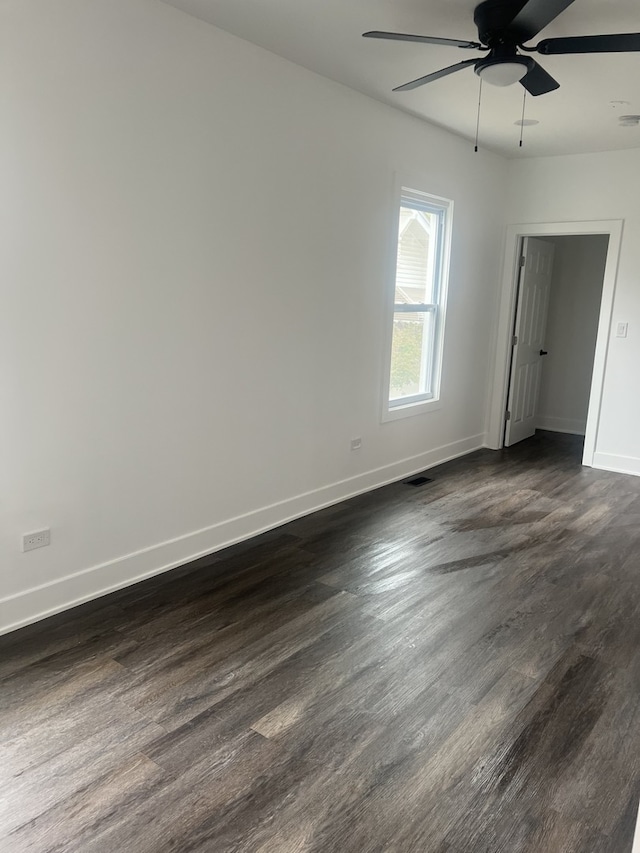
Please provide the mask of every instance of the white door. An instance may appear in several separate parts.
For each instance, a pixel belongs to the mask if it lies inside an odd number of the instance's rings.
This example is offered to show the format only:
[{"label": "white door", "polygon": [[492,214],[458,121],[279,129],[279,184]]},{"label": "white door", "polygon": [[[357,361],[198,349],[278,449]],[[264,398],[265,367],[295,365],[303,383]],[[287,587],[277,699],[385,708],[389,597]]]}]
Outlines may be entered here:
[{"label": "white door", "polygon": [[523,243],[510,376],[505,439],[505,446],[510,446],[533,435],[536,428],[537,404],[539,394],[544,344],[554,252],[554,244],[532,237],[525,237]]}]

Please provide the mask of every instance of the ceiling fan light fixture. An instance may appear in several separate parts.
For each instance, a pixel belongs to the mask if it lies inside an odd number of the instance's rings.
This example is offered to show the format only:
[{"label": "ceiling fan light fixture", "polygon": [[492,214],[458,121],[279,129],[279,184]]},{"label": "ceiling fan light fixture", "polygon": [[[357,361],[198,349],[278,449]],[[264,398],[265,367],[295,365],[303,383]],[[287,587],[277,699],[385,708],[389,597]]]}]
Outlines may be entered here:
[{"label": "ceiling fan light fixture", "polygon": [[505,87],[519,82],[529,71],[529,67],[524,56],[522,60],[518,59],[510,60],[491,60],[493,59],[480,60],[476,65],[475,72],[483,81],[496,86]]}]

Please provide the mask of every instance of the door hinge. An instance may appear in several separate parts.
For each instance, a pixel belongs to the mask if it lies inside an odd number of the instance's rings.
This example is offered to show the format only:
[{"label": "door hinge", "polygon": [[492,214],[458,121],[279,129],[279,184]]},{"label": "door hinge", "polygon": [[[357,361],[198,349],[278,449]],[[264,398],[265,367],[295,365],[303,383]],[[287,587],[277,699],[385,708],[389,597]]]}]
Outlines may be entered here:
[{"label": "door hinge", "polygon": [[505,421],[509,421],[511,418],[511,413],[508,409],[505,413]]},{"label": "door hinge", "polygon": [[524,267],[526,263],[526,259],[524,255],[520,257],[519,261],[519,265],[520,267]]},{"label": "door hinge", "polygon": [[516,346],[518,342],[518,336],[516,335],[515,334],[512,338],[512,346]]}]

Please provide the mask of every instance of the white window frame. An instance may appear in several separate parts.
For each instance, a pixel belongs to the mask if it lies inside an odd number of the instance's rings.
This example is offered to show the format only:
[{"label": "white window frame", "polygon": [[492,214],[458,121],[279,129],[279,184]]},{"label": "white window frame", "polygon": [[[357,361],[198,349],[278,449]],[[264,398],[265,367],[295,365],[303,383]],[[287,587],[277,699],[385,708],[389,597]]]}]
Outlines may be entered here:
[{"label": "white window frame", "polygon": [[[453,208],[453,201],[408,186],[403,182],[397,182],[393,238],[392,243],[386,317],[386,354],[384,369],[382,418],[383,422],[430,412],[441,408],[441,380],[447,293],[449,277]],[[398,226],[400,211],[402,206],[437,214],[439,223],[434,261],[434,302],[411,305],[395,303],[398,243]],[[431,392],[420,393],[393,401],[389,400],[394,317],[396,313],[434,313],[434,329],[430,347],[423,357],[431,361]]]}]

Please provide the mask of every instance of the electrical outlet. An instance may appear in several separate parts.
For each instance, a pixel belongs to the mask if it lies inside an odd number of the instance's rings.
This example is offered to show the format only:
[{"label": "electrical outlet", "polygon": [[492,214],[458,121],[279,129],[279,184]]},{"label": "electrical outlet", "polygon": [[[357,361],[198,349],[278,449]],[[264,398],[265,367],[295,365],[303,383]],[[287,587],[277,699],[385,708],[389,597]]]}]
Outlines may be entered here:
[{"label": "electrical outlet", "polygon": [[351,439],[351,443],[350,445],[351,451],[355,451],[361,449],[362,445],[362,439],[361,437],[358,437]]},{"label": "electrical outlet", "polygon": [[22,535],[22,551],[25,552],[29,551],[50,545],[50,529],[49,528]]}]

